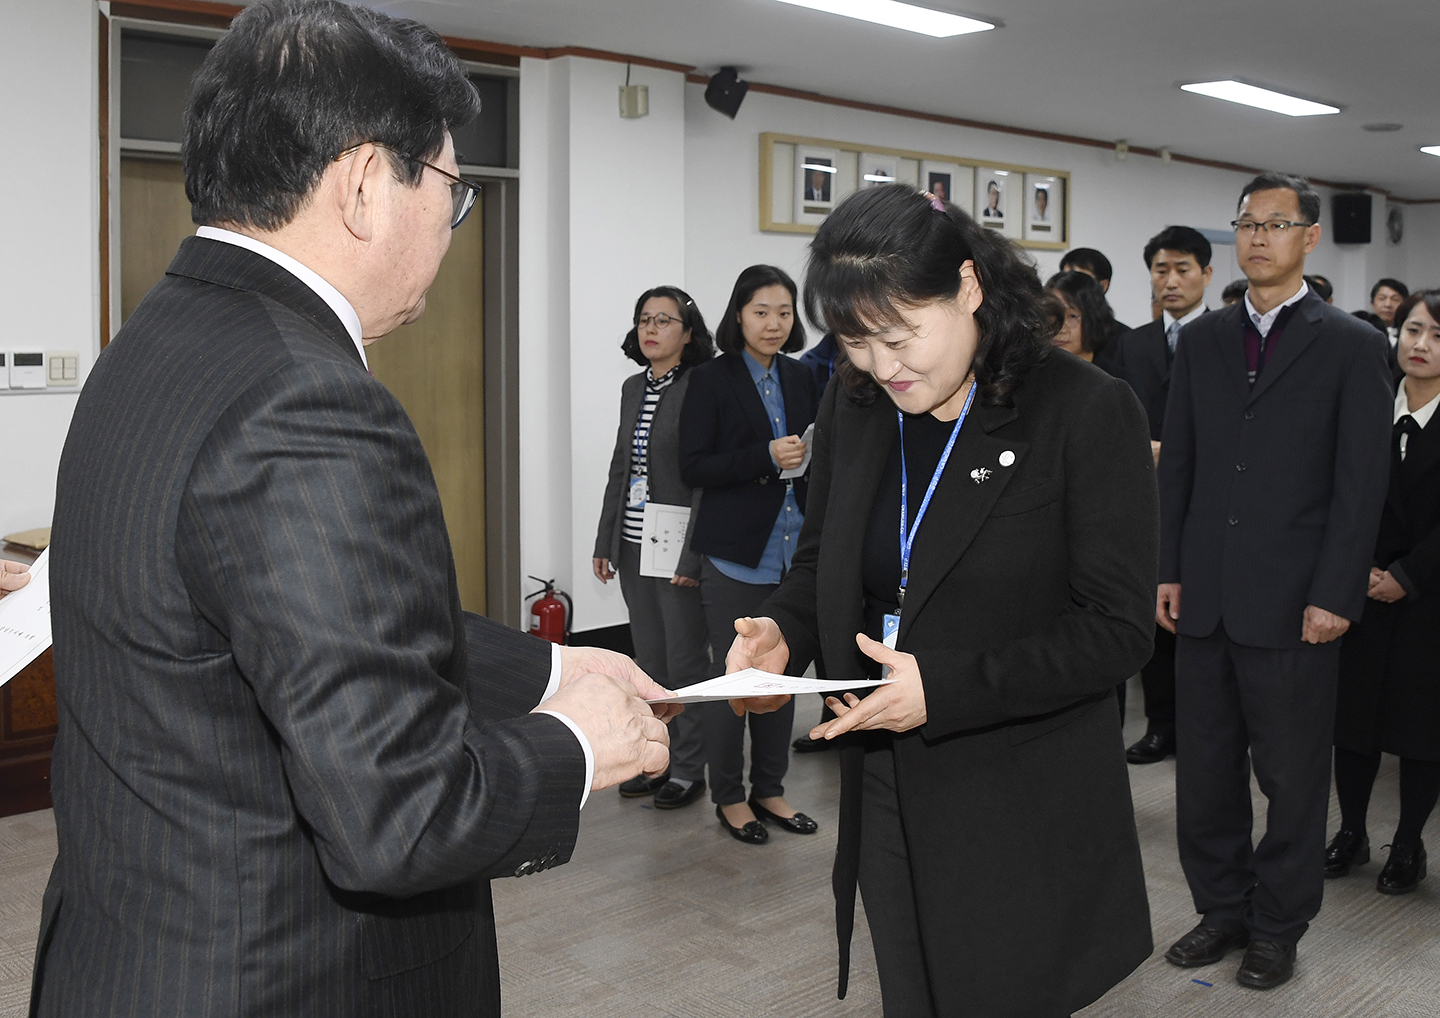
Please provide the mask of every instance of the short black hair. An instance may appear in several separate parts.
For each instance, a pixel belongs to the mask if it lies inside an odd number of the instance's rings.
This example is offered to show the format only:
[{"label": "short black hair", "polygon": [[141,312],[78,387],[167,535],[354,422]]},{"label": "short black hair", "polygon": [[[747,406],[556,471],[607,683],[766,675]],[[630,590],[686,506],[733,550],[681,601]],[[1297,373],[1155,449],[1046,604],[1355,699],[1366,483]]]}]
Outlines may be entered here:
[{"label": "short black hair", "polygon": [[1161,250],[1170,250],[1193,255],[1202,270],[1209,265],[1212,257],[1212,248],[1210,242],[1199,231],[1187,226],[1172,225],[1167,227],[1149,240],[1144,249],[1143,255],[1147,269],[1152,267],[1155,255]]},{"label": "short black hair", "polygon": [[1242,278],[1229,282],[1222,290],[1221,297],[1223,301],[1239,300],[1243,299],[1248,289],[1249,284],[1247,279]]},{"label": "short black hair", "polygon": [[[813,240],[806,278],[806,303],[809,319],[842,337],[870,335],[886,327],[906,327],[905,310],[955,298],[961,287],[960,269],[966,261],[972,261],[985,298],[974,314],[980,337],[973,364],[982,402],[993,407],[1012,405],[1011,392],[1049,353],[1051,340],[1063,322],[1063,306],[1041,286],[1033,265],[1019,248],[993,230],[986,230],[952,203],[937,211],[929,198],[899,183],[853,192],[824,221]],[[854,402],[872,404],[881,394],[873,379],[847,360],[838,371]]]},{"label": "short black hair", "polygon": [[1385,277],[1380,279],[1375,283],[1370,292],[1370,300],[1373,302],[1380,288],[1387,287],[1395,291],[1404,299],[1410,297],[1410,292],[1404,283],[1394,278]]},{"label": "short black hair", "polygon": [[691,297],[679,287],[664,285],[645,290],[636,302],[632,320],[632,327],[623,340],[622,351],[628,358],[643,366],[650,362],[640,350],[638,334],[639,319],[646,302],[655,297],[669,298],[677,304],[682,330],[690,332],[690,342],[683,348],[679,365],[682,373],[690,367],[711,359],[714,355],[714,348],[711,334],[697,306]]},{"label": "short black hair", "polygon": [[1046,289],[1059,293],[1063,301],[1081,314],[1081,350],[1098,354],[1109,347],[1120,330],[1106,299],[1105,292],[1096,279],[1088,274],[1077,271],[1066,271],[1055,274],[1046,281]]},{"label": "short black hair", "polygon": [[1394,324],[1397,328],[1402,327],[1409,316],[1418,305],[1423,304],[1431,318],[1440,323],[1440,289],[1422,289],[1406,296],[1397,308],[1394,318]]},{"label": "short black hair", "polygon": [[1321,200],[1319,194],[1312,188],[1307,179],[1301,176],[1269,172],[1258,175],[1245,185],[1237,202],[1237,213],[1245,199],[1252,193],[1265,190],[1288,189],[1293,191],[1297,197],[1300,214],[1303,220],[1312,225],[1319,222],[1321,214]]},{"label": "short black hair", "polygon": [[729,303],[715,331],[715,342],[721,353],[740,354],[745,348],[745,342],[738,318],[741,309],[748,305],[758,290],[773,285],[780,285],[789,290],[795,309],[789,336],[780,349],[784,354],[802,350],[805,344],[805,331],[801,319],[797,285],[789,274],[775,265],[751,265],[741,272],[734,286]]},{"label": "short black hair", "polygon": [[1309,287],[1316,292],[1321,299],[1328,302],[1333,297],[1333,287],[1326,277],[1317,275],[1305,275],[1303,278]]},{"label": "short black hair", "polygon": [[414,186],[424,172],[415,159],[433,160],[443,149],[446,132],[468,122],[479,112],[480,100],[462,65],[436,33],[422,25],[333,0],[262,0],[239,13],[197,70],[184,119],[182,153],[186,192],[196,224],[237,224],[271,232],[292,221],[333,159],[353,146],[373,141],[390,149],[397,178]]},{"label": "short black hair", "polygon": [[1078,269],[1090,272],[1098,280],[1108,281],[1112,279],[1113,269],[1110,261],[1102,252],[1091,248],[1078,248],[1068,251],[1061,259],[1059,267],[1062,272],[1068,269]]},{"label": "short black hair", "polygon": [[1353,311],[1353,317],[1364,321],[1382,333],[1387,333],[1387,328],[1383,319],[1372,311],[1367,310]]}]

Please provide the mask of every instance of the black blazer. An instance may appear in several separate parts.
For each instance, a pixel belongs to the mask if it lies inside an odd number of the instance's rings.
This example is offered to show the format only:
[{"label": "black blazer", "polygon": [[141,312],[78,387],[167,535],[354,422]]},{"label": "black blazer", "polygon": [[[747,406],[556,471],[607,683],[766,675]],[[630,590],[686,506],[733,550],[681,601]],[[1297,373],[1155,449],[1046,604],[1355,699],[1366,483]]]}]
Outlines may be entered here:
[{"label": "black blazer", "polygon": [[1145,410],[1152,441],[1160,441],[1170,386],[1171,358],[1162,317],[1123,334],[1117,341],[1112,373],[1124,379],[1132,387]]},{"label": "black blazer", "polygon": [[[897,788],[918,889],[917,908],[938,1013],[989,1015],[1067,1014],[1095,1000],[1139,964],[1152,949],[1145,887],[1121,741],[1116,728],[1112,689],[1151,657],[1158,518],[1153,463],[1142,410],[1128,386],[1065,352],[1055,351],[1015,391],[1013,409],[974,404],[916,540],[897,647],[917,657],[924,678],[929,722],[894,739]],[[790,574],[759,612],[777,620],[792,650],[787,670],[798,675],[821,651],[830,679],[867,674],[854,634],[865,631],[861,551],[880,479],[899,437],[894,406],[887,397],[861,408],[833,381],[824,396],[816,428],[810,507]],[[995,879],[997,858],[1027,880]],[[845,894],[845,875],[837,873],[837,896]],[[972,471],[993,471],[978,483]]]},{"label": "black blazer", "polygon": [[1365,599],[1369,562],[1385,492],[1393,395],[1382,336],[1366,324],[1324,303],[1313,291],[1301,300],[1252,389],[1248,382],[1243,340],[1245,302],[1211,313],[1187,327],[1175,357],[1159,467],[1162,519],[1160,581],[1182,584],[1179,634],[1208,637],[1223,620],[1227,634],[1243,645],[1281,649],[1301,646],[1303,612],[1310,604],[1358,621]]},{"label": "black blazer", "polygon": [[[704,489],[688,535],[694,551],[753,567],[758,565],[784,500],[785,485],[771,460],[769,445],[774,436],[758,391],[741,354],[726,354],[690,370],[690,386],[680,419],[681,477],[688,486]],[[811,372],[794,360],[780,353],[775,359],[785,407],[788,433],[799,437],[814,420],[818,398]],[[808,482],[804,476],[795,479],[795,495],[801,511],[805,511]]]},{"label": "black blazer", "polygon": [[1358,752],[1384,751],[1420,760],[1440,760],[1440,662],[1435,649],[1435,634],[1440,631],[1440,418],[1433,417],[1428,425],[1410,438],[1404,462],[1392,457],[1388,490],[1375,544],[1373,566],[1389,570],[1406,591],[1404,599],[1388,604],[1367,598],[1359,624],[1348,631],[1343,641],[1336,723],[1336,744]]},{"label": "black blazer", "polygon": [[549,681],[550,646],[461,609],[441,505],[422,446],[397,400],[368,373],[334,312],[292,275],[261,256],[223,242],[191,237],[98,361],[78,401],[59,469],[51,581],[59,728],[51,772],[59,850],[45,899],[31,1006],[33,1015],[335,1016],[499,1014],[498,974],[488,878],[527,872],[569,859],[586,769],[578,741],[557,718],[529,713]]}]

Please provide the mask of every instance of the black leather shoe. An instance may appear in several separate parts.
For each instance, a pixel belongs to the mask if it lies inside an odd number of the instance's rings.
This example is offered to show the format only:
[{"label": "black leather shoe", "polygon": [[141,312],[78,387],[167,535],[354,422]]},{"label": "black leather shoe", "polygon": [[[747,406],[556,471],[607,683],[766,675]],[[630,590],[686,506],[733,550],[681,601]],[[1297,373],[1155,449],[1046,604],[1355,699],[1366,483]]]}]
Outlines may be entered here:
[{"label": "black leather shoe", "polygon": [[1380,893],[1392,895],[1406,894],[1416,890],[1420,881],[1426,877],[1426,852],[1422,842],[1416,846],[1390,845],[1390,855],[1377,880],[1377,889]]},{"label": "black leather shoe", "polygon": [[715,812],[721,824],[735,839],[750,844],[762,844],[768,841],[768,831],[759,820],[753,820],[738,828],[730,824],[724,814],[722,807],[717,804]]},{"label": "black leather shoe", "polygon": [[1172,964],[1181,967],[1198,967],[1218,963],[1232,947],[1244,946],[1249,940],[1248,932],[1244,930],[1227,933],[1201,923],[1173,944],[1166,952],[1165,959]]},{"label": "black leather shoe", "polygon": [[797,812],[791,817],[782,817],[764,808],[753,797],[748,800],[749,806],[759,819],[772,822],[792,833],[808,835],[818,832],[818,823],[803,813]]},{"label": "black leather shoe", "polygon": [[1236,975],[1237,982],[1244,986],[1257,989],[1270,989],[1287,982],[1293,975],[1297,946],[1260,939],[1252,939]]},{"label": "black leather shoe", "polygon": [[1175,740],[1173,736],[1152,730],[1125,750],[1128,763],[1137,764],[1146,764],[1160,762],[1175,752]]},{"label": "black leather shoe", "polygon": [[1364,834],[1342,828],[1326,847],[1324,873],[1328,879],[1347,875],[1352,867],[1370,863],[1371,855],[1368,837]]},{"label": "black leather shoe", "polygon": [[694,781],[687,789],[674,781],[667,781],[654,795],[653,805],[656,809],[667,810],[680,808],[696,802],[706,792],[706,784],[703,779]]},{"label": "black leather shoe", "polygon": [[792,749],[798,753],[813,753],[827,751],[835,748],[835,740],[821,739],[813,740],[806,735],[793,740]]},{"label": "black leather shoe", "polygon": [[655,778],[646,777],[643,773],[622,783],[618,787],[620,796],[627,798],[636,798],[649,796],[655,793],[669,781],[669,770]]}]

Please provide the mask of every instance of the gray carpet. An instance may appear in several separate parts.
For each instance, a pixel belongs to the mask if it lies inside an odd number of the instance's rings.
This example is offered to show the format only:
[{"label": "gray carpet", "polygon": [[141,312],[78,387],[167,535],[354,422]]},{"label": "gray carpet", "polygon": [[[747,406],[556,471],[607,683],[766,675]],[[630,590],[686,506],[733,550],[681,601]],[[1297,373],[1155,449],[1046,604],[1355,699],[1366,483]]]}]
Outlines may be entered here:
[{"label": "gray carpet", "polygon": [[[674,813],[655,811],[646,800],[621,800],[612,790],[593,795],[583,814],[580,844],[570,865],[525,878],[494,883],[507,1015],[517,1018],[730,1018],[880,1015],[879,995],[863,912],[858,919],[849,997],[836,1001],[833,911],[828,881],[835,826],[837,772],[834,754],[795,756],[786,790],[792,803],[821,822],[821,834],[805,838],[776,832],[767,846],[742,846],[721,830],[706,800]],[[1324,909],[1301,944],[1296,978],[1268,994],[1240,988],[1233,980],[1238,954],[1211,968],[1180,971],[1158,955],[1196,920],[1175,854],[1172,761],[1131,769],[1137,819],[1146,865],[1157,953],[1106,997],[1080,1013],[1086,1018],[1224,1017],[1433,1018],[1440,1014],[1440,875],[1431,876],[1414,895],[1392,899],[1375,893],[1374,881],[1384,857],[1328,886]],[[41,893],[54,851],[53,822],[48,811],[0,821],[0,1018],[24,1015]],[[1396,762],[1387,756],[1377,783],[1369,824],[1375,846],[1387,842],[1397,816]],[[1138,685],[1132,684],[1128,738],[1142,734]],[[1432,817],[1426,840],[1440,849],[1440,823]],[[802,705],[799,718],[808,724],[818,712],[818,702]],[[1257,838],[1263,827],[1264,802],[1257,792]]]}]

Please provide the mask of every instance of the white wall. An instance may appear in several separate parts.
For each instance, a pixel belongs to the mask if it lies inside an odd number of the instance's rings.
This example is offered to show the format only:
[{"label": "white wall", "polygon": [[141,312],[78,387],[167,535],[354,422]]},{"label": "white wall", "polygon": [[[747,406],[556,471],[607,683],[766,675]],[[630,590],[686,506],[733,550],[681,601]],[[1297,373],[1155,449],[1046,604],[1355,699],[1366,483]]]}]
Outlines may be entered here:
[{"label": "white wall", "polygon": [[[96,11],[90,0],[0,0],[0,94],[8,98],[0,110],[0,126],[12,149],[0,163],[0,217],[4,240],[0,245],[0,305],[6,309],[0,348],[74,349],[80,353],[82,380],[98,348],[98,175]],[[77,398],[73,393],[0,394],[0,534],[51,523],[58,458]],[[40,95],[43,99],[25,102],[22,97]]]},{"label": "white wall", "polygon": [[[685,138],[684,77],[678,73],[633,67],[630,81],[649,86],[649,117],[627,121],[618,115],[618,88],[625,80],[625,65],[577,57],[552,61],[524,60],[521,81],[521,425],[522,573],[554,578],[575,598],[575,628],[585,630],[624,623],[628,616],[616,581],[603,586],[590,571],[598,518],[616,433],[620,384],[639,368],[619,351],[639,293],[660,283],[685,280]],[[525,578],[524,593],[538,586]]]}]

